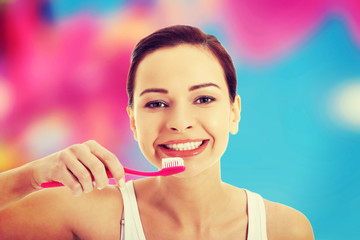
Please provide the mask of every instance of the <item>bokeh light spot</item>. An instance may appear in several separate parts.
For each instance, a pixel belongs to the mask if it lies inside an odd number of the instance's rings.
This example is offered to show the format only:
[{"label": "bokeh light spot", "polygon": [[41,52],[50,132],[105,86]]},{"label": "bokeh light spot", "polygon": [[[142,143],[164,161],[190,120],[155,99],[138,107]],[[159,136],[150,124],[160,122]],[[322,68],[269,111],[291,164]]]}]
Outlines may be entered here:
[{"label": "bokeh light spot", "polygon": [[335,89],[331,95],[330,98],[329,110],[332,117],[334,118],[335,122],[345,127],[355,131],[360,131],[360,79],[345,83],[342,84]]},{"label": "bokeh light spot", "polygon": [[13,95],[9,84],[5,80],[0,77],[0,94],[1,98],[0,105],[0,120],[4,119],[12,108],[13,104]]},{"label": "bokeh light spot", "polygon": [[68,120],[65,114],[60,112],[55,112],[43,116],[39,116],[34,122],[30,124],[26,131],[25,130],[23,138],[23,143],[30,154],[34,159],[38,158],[43,157],[49,154],[60,150],[66,147],[71,137],[70,132],[71,128]]}]

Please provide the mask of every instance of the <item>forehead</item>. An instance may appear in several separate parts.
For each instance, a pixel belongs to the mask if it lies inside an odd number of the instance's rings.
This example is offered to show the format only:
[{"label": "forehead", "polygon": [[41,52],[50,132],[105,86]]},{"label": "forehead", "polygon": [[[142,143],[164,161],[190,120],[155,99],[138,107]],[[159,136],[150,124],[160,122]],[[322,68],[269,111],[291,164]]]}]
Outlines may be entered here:
[{"label": "forehead", "polygon": [[217,58],[207,49],[203,47],[184,44],[173,47],[163,48],[147,55],[140,63],[136,72],[135,85],[135,89],[144,87],[157,85],[157,87],[162,87],[161,85],[172,83],[181,83],[184,85],[189,85],[204,82],[213,82],[219,85],[226,86],[224,72]]}]

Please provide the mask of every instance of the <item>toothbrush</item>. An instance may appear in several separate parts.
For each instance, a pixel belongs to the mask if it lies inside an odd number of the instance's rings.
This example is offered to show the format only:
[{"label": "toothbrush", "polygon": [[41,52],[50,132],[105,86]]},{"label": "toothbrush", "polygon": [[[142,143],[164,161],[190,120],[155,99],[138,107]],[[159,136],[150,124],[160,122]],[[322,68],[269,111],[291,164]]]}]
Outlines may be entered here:
[{"label": "toothbrush", "polygon": [[[179,157],[175,157],[173,158],[163,158],[162,161],[162,169],[158,171],[154,172],[145,172],[133,170],[128,168],[124,168],[124,172],[131,175],[146,176],[150,177],[151,176],[167,176],[179,173],[185,171],[185,168],[183,159]],[[52,181],[50,182],[42,183],[41,186],[43,188],[47,188],[64,186],[61,182]],[[107,177],[109,178],[113,178],[113,177],[110,171],[106,171]],[[94,179],[92,175],[92,179],[94,182]]]}]

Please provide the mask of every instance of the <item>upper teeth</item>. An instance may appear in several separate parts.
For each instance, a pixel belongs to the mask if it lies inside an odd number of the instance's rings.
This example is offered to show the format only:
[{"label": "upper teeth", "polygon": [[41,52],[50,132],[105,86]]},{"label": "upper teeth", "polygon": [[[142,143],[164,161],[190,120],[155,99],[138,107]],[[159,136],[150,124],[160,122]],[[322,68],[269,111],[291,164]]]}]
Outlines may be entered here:
[{"label": "upper teeth", "polygon": [[178,151],[192,150],[198,148],[202,143],[202,141],[197,141],[199,142],[191,142],[175,144],[171,144],[165,145],[167,148]]}]

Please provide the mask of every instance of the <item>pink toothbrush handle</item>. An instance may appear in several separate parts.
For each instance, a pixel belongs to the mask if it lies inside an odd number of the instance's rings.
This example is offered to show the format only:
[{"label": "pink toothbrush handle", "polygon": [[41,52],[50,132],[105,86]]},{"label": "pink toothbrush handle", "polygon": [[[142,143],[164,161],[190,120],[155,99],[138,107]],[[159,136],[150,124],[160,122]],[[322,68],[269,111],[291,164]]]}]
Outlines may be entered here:
[{"label": "pink toothbrush handle", "polygon": [[[56,181],[52,181],[50,182],[42,183],[41,186],[43,188],[47,188],[58,187],[65,186],[61,183]],[[107,177],[109,178],[113,178],[113,177],[110,171],[106,171]],[[93,182],[95,180],[93,176],[92,177]]]},{"label": "pink toothbrush handle", "polygon": [[138,171],[126,168],[124,168],[124,172],[127,174],[141,176],[160,176],[162,170],[154,172],[146,172]]},{"label": "pink toothbrush handle", "polygon": [[[130,169],[126,168],[124,168],[124,172],[127,174],[142,176],[165,176],[177,173],[185,170],[185,168],[181,166],[179,170],[177,167],[170,170],[170,168],[166,168],[156,172],[143,172]],[[54,181],[49,182],[43,183],[41,185],[42,188],[47,188],[64,186],[62,183]],[[110,171],[107,171],[106,173],[108,177],[109,178],[113,178],[113,177]],[[92,179],[94,182],[94,179],[92,175]]]}]

